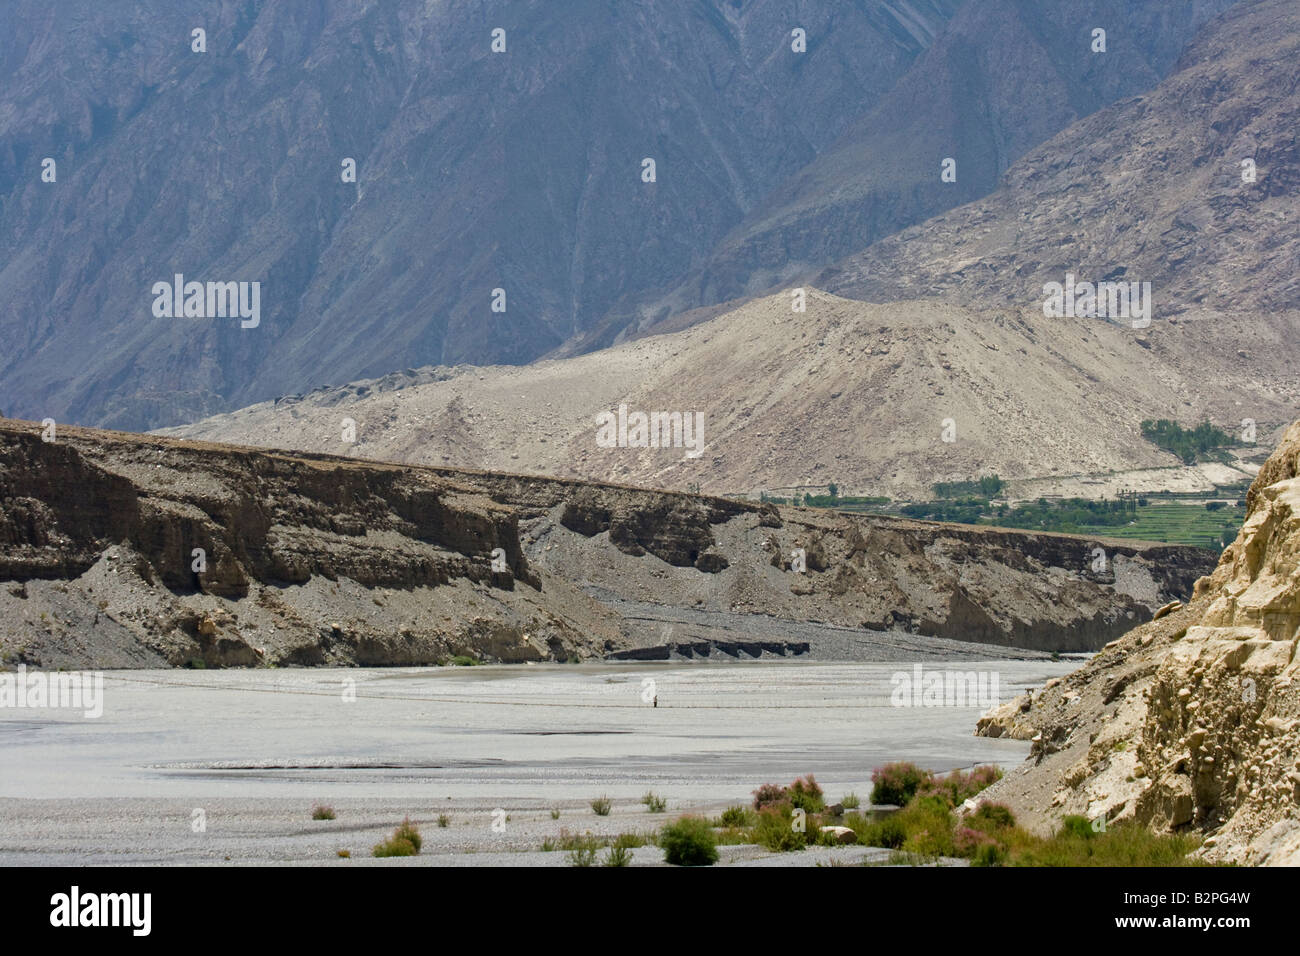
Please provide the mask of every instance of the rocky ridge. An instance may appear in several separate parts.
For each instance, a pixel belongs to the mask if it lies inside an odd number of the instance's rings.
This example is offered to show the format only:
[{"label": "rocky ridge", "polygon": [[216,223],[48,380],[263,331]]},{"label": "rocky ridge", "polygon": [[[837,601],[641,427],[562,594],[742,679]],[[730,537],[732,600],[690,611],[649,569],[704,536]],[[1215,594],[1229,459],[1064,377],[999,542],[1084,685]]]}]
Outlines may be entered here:
[{"label": "rocky ridge", "polygon": [[[942,638],[1039,650],[1095,649],[1172,598],[1186,595],[1196,577],[1208,570],[1209,553],[1195,549],[834,513],[567,480],[395,465],[65,427],[48,443],[37,424],[3,421],[0,428],[0,631],[5,660],[55,666],[118,666],[302,664],[427,664],[462,654],[499,661],[587,658],[669,643],[649,606],[680,622],[726,614],[732,643],[755,633],[774,646],[798,629],[800,646],[814,624],[861,642]],[[1097,571],[1098,547],[1108,556]]]}]

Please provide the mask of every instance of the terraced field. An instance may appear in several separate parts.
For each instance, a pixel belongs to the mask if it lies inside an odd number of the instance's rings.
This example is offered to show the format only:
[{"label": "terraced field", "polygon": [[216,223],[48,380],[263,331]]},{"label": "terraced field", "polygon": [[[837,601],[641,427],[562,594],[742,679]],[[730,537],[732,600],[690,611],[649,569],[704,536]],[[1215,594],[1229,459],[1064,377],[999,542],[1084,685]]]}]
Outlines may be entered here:
[{"label": "terraced field", "polygon": [[1212,513],[1199,504],[1151,504],[1139,508],[1131,524],[1115,526],[1101,525],[1080,527],[1080,533],[1196,546],[1218,551],[1236,535],[1245,517],[1245,509],[1232,504]]}]

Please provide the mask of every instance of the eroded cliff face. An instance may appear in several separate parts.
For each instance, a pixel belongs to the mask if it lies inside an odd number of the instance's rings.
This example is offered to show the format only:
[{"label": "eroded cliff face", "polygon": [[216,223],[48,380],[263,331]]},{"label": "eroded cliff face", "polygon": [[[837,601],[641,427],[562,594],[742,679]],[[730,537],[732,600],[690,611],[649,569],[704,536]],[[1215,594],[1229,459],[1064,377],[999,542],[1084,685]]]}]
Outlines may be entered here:
[{"label": "eroded cliff face", "polygon": [[1185,596],[1212,559],[1198,550],[826,512],[567,480],[458,471],[215,445],[65,427],[48,443],[33,423],[0,422],[0,583],[0,652],[7,660],[54,666],[118,666],[304,664],[427,664],[461,654],[502,661],[590,658],[642,649],[665,640],[643,613],[646,606],[728,614],[730,622],[763,622],[754,632],[776,647],[781,620],[1047,650],[1094,649],[1174,597]]},{"label": "eroded cliff face", "polygon": [[[629,600],[805,621],[879,632],[888,631],[1049,651],[1092,650],[1151,616],[1165,601],[1188,595],[1197,576],[1210,569],[1213,556],[1196,549],[916,521],[880,516],[713,501],[695,504],[660,493],[650,513],[651,492],[620,503],[598,503],[612,492],[600,487],[567,501],[560,524],[590,537],[557,536],[554,518],[525,522],[526,541],[548,542],[551,549],[526,552],[557,574]],[[644,545],[670,565],[646,575],[634,531],[657,527],[664,539]],[[611,506],[609,535],[599,534]]]},{"label": "eroded cliff face", "polygon": [[1030,761],[991,791],[990,798],[1007,800],[1044,826],[1065,813],[1082,813],[1111,821],[1129,818],[1161,830],[1195,830],[1207,836],[1202,852],[1208,859],[1284,865],[1300,865],[1300,664],[1295,660],[1300,620],[1300,424],[1295,423],[1248,492],[1248,516],[1236,541],[1224,551],[1214,573],[1198,581],[1191,604],[1125,635],[1079,671],[1056,684],[1010,704],[981,721],[981,733],[1034,733],[1035,749]]},{"label": "eroded cliff face", "polygon": [[514,661],[588,655],[623,645],[617,624],[606,610],[561,581],[544,581],[521,551],[517,513],[470,488],[423,470],[161,441],[69,429],[47,443],[36,428],[0,428],[0,579],[10,582],[3,592],[5,650],[12,656],[53,666],[83,662],[104,666],[204,663],[208,666],[295,663],[424,664],[465,652]]}]

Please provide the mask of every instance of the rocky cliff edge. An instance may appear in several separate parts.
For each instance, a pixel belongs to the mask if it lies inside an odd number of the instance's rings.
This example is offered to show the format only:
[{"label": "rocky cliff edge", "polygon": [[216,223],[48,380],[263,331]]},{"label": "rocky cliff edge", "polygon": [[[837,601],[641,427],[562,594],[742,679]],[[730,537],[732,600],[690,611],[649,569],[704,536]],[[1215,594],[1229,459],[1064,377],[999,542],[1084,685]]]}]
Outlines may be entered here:
[{"label": "rocky cliff edge", "polygon": [[977,733],[1025,737],[1035,741],[1030,759],[988,792],[988,799],[1006,802],[1029,824],[1043,830],[1070,812],[1111,823],[1128,818],[1161,831],[1197,831],[1206,837],[1200,853],[1208,860],[1273,865],[1300,865],[1300,666],[1296,659],[1300,620],[1300,424],[1292,425],[1248,492],[1248,516],[1237,539],[1223,553],[1213,573],[1197,581],[1192,602],[1113,641],[1084,668],[982,717]]}]

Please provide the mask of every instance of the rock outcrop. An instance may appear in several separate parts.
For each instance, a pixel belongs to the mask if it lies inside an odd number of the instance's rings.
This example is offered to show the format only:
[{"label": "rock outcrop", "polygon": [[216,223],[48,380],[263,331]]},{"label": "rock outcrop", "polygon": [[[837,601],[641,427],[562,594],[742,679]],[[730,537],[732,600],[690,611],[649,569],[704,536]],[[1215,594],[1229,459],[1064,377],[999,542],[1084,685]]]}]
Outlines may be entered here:
[{"label": "rock outcrop", "polygon": [[[397,465],[64,427],[47,443],[36,424],[0,422],[0,656],[43,666],[117,666],[303,664],[426,664],[463,654],[499,661],[583,658],[666,647],[664,654],[703,653],[713,624],[725,618],[725,644],[740,653],[767,654],[774,648],[819,648],[816,633],[794,625],[814,623],[840,641],[937,638],[1048,651],[1095,649],[1174,598],[1185,597],[1213,557],[1197,549],[857,515],[566,480]],[[665,638],[665,621],[685,629]]]},{"label": "rock outcrop", "polygon": [[1055,684],[986,716],[978,732],[993,736],[1033,729],[1034,749],[1029,762],[995,786],[989,797],[1010,803],[1033,823],[1045,828],[1066,812],[1114,821],[1128,818],[1163,831],[1197,831],[1206,837],[1201,853],[1208,859],[1283,865],[1300,865],[1300,665],[1295,656],[1300,634],[1300,422],[1295,423],[1262,470],[1247,496],[1248,516],[1236,541],[1225,550],[1213,574],[1198,581],[1192,601],[1114,641],[1084,668]]}]

